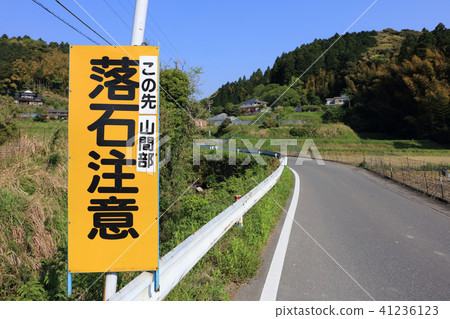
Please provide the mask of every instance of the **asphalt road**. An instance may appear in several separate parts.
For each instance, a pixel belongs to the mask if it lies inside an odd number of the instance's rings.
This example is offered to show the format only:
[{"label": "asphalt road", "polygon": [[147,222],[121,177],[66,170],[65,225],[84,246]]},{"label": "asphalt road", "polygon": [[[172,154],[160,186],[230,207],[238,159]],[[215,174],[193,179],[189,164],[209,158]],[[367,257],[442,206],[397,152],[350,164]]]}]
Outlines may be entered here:
[{"label": "asphalt road", "polygon": [[[298,196],[298,204],[291,209],[293,218],[283,218],[271,238],[264,255],[264,261],[258,275],[237,291],[236,300],[260,300],[262,295],[271,300],[450,300],[450,211],[448,207],[362,169],[328,162],[323,166],[318,166],[316,162],[305,162],[301,165],[294,165],[295,159],[289,159],[289,166],[299,174],[299,187],[290,197]],[[280,258],[279,250],[283,251],[283,227],[286,220],[291,220],[290,232],[284,231],[284,237],[289,238],[285,245],[285,255]],[[273,257],[276,249],[278,258]],[[290,202],[285,209],[288,213]]]}]

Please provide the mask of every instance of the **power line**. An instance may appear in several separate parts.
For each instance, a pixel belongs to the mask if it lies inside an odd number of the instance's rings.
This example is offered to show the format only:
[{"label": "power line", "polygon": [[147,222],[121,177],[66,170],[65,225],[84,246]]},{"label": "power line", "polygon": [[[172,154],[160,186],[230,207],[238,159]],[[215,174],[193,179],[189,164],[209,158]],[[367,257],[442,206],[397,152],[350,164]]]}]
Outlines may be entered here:
[{"label": "power line", "polygon": [[174,50],[181,58],[185,60],[185,58],[179,53],[177,49],[170,40],[165,34],[164,32],[157,22],[152,16],[151,14],[148,14],[149,16],[155,24],[156,26],[159,30],[163,36],[164,37],[165,37]]},{"label": "power line", "polygon": [[[130,26],[126,23],[120,15],[107,1],[103,0],[102,0],[109,8],[114,14],[122,23],[129,31],[132,31]],[[162,53],[166,55],[169,59],[171,58],[169,54],[166,53],[162,47],[160,47],[160,53]],[[131,18],[133,18],[129,12],[125,10]],[[125,8],[120,2],[119,2],[122,6],[123,7]],[[147,32],[147,27],[146,30],[145,32]]]},{"label": "power line", "polygon": [[[148,15],[152,20],[159,31],[158,33],[159,33],[163,36],[161,37],[156,33],[156,29],[154,28],[150,29],[148,25],[148,18],[146,21],[146,32],[150,33],[151,32],[147,30],[149,30],[153,31],[155,38],[161,42],[166,43],[166,41],[161,41],[161,38],[164,37],[170,45],[172,49],[168,46],[165,47],[165,50],[166,48],[172,57],[172,54],[175,58],[176,61],[177,59],[177,55],[181,57],[184,60],[186,60],[179,52],[177,49],[164,32],[157,22],[152,16],[149,12]],[[131,7],[132,5],[133,7],[132,0],[127,0]],[[121,4],[123,8],[124,7],[120,0],[116,0]],[[164,47],[161,47],[160,47],[162,51],[163,49],[164,51]],[[169,56],[169,54],[165,55]]]},{"label": "power line", "polygon": [[103,0],[103,1],[109,8],[119,19],[130,32],[131,30],[131,28],[122,18],[114,9],[107,1]]},{"label": "power line", "polygon": [[129,17],[133,18],[133,15],[131,13],[123,3],[119,0],[117,0],[117,1],[123,9],[127,12],[128,16],[131,16]]},{"label": "power line", "polygon": [[72,12],[59,1],[58,0],[54,0],[67,11],[73,16],[77,19],[87,27],[98,36],[101,38],[110,45],[112,46],[113,45],[99,34],[83,21],[76,15]]},{"label": "power line", "polygon": [[99,45],[100,44],[90,38],[86,35],[77,29],[61,18],[44,6],[43,4],[36,0],[31,0],[35,3],[48,12],[61,21],[74,30],[89,40],[95,44]]},{"label": "power line", "polygon": [[[160,47],[160,52],[166,55],[169,60],[172,59],[172,55],[176,56],[176,55],[169,51],[166,51],[166,48],[161,46]],[[120,0],[117,0],[117,1],[131,19],[133,19],[133,15],[127,8]],[[146,23],[145,34],[147,34],[147,36],[151,38],[148,33],[149,33],[150,28],[148,26],[148,22],[146,19]],[[157,37],[158,42],[160,42],[158,38]],[[155,33],[155,37],[156,39],[156,35]],[[131,2],[130,5],[132,5]],[[114,10],[113,11],[114,13]],[[116,14],[117,16],[117,13]]]}]

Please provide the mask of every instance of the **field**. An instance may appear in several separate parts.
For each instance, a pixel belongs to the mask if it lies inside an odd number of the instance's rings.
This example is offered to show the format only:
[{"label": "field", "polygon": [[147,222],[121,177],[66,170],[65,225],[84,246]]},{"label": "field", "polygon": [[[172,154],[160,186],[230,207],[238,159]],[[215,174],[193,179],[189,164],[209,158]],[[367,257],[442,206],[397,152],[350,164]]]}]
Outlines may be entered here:
[{"label": "field", "polygon": [[27,136],[32,137],[47,138],[51,137],[54,132],[58,129],[61,128],[66,131],[67,131],[68,124],[67,120],[63,121],[57,120],[50,120],[46,122],[33,121],[33,119],[29,118],[23,118],[21,119],[17,119],[16,123],[20,132],[20,136]]},{"label": "field", "polygon": [[[245,147],[241,140],[246,138],[253,146],[261,139],[267,139],[262,145],[260,150],[278,151],[279,147],[271,144],[270,139],[297,139],[297,146],[288,146],[288,155],[294,155],[299,153],[306,139],[312,139],[320,152],[337,153],[389,153],[411,157],[415,159],[437,164],[444,163],[450,164],[450,150],[444,146],[430,140],[410,140],[394,139],[378,134],[364,134],[358,135],[349,127],[341,123],[333,123],[329,124],[323,123],[321,117],[324,112],[301,112],[299,113],[292,113],[283,117],[284,119],[297,120],[301,120],[305,123],[294,125],[282,125],[278,127],[262,128],[260,124],[252,125],[241,125],[229,126],[219,138],[228,139],[232,138],[236,140],[238,147]],[[290,133],[293,128],[304,128],[306,133],[302,136],[295,136]],[[255,120],[257,115],[251,116],[242,116],[237,118],[243,120]],[[213,134],[217,133],[217,127],[213,127]]]},{"label": "field", "polygon": [[301,119],[304,123],[297,125],[283,125],[276,127],[264,128],[260,125],[237,126],[230,126],[224,130],[225,134],[219,137],[226,141],[224,146],[264,150],[278,152],[282,151],[279,144],[284,139],[297,145],[288,145],[284,154],[291,156],[310,156],[311,152],[310,147],[305,148],[305,141],[309,139],[309,146],[315,145],[320,155],[324,159],[363,167],[376,173],[418,190],[429,195],[446,201],[450,200],[450,149],[431,140],[411,140],[391,139],[378,134],[357,134],[349,127],[341,123],[322,123],[321,112],[305,112],[303,113],[292,113],[288,119]]}]

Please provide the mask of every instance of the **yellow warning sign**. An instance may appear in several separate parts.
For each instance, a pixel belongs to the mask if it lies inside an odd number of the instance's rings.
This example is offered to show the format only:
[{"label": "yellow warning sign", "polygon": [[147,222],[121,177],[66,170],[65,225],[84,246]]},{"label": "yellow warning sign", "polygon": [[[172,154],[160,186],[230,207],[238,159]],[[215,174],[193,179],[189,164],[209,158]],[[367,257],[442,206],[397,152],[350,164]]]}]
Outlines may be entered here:
[{"label": "yellow warning sign", "polygon": [[159,112],[159,59],[157,47],[147,47],[71,46],[70,57],[69,130],[69,253],[68,268],[71,273],[89,272],[154,270],[158,269],[158,138]]}]

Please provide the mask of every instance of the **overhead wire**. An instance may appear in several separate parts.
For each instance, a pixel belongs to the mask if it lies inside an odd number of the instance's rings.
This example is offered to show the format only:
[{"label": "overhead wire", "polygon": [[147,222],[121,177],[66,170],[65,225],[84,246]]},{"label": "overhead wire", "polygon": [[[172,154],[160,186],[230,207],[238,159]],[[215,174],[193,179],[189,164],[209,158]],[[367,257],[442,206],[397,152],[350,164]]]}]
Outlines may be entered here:
[{"label": "overhead wire", "polygon": [[[148,18],[146,21],[146,34],[148,29],[152,31],[159,42],[166,43],[170,44],[171,48],[167,45],[165,47],[161,47],[162,49],[166,49],[170,52],[170,56],[172,56],[176,59],[180,56],[183,60],[187,60],[180,53],[169,38],[163,31],[156,20],[154,19],[150,13],[146,13],[151,19],[154,23],[156,27],[159,31],[157,33],[155,28],[149,28],[148,23]],[[133,6],[132,1],[133,0],[128,0],[128,4],[129,3],[131,7]],[[167,41],[160,41],[163,36]],[[123,8],[124,6],[120,0],[116,0],[121,4]],[[161,34],[162,36],[158,35]]]},{"label": "overhead wire", "polygon": [[181,55],[177,49],[170,40],[165,34],[164,32],[157,22],[152,16],[151,14],[148,14],[149,16],[155,24],[156,26],[163,36],[164,37],[166,38],[168,42],[172,47],[177,54],[179,56],[184,60],[186,59]]},{"label": "overhead wire", "polygon": [[[111,10],[121,21],[131,32],[131,29],[127,23],[123,20],[117,12],[116,10],[115,10],[108,4],[103,0]],[[172,53],[167,51],[165,47],[160,46],[160,52],[165,55],[168,59],[169,62],[172,58]],[[121,0],[117,0],[118,4],[119,3],[130,18],[133,19],[133,15],[131,13],[120,1]],[[147,21],[146,22],[146,27],[145,32],[148,36],[149,29]]]},{"label": "overhead wire", "polygon": [[126,23],[113,7],[105,0],[102,0],[109,8],[119,19],[130,32],[131,30],[131,29],[130,25]]},{"label": "overhead wire", "polygon": [[67,11],[73,16],[77,19],[93,32],[107,43],[110,45],[112,45],[111,43],[104,38],[98,33],[88,25],[75,14],[61,3],[60,1],[56,0],[55,1]]},{"label": "overhead wire", "polygon": [[99,43],[92,39],[76,28],[64,20],[49,9],[43,5],[43,4],[36,0],[31,0],[35,3],[52,15],[61,21],[74,30],[80,34],[87,39],[95,44],[99,45]]}]

